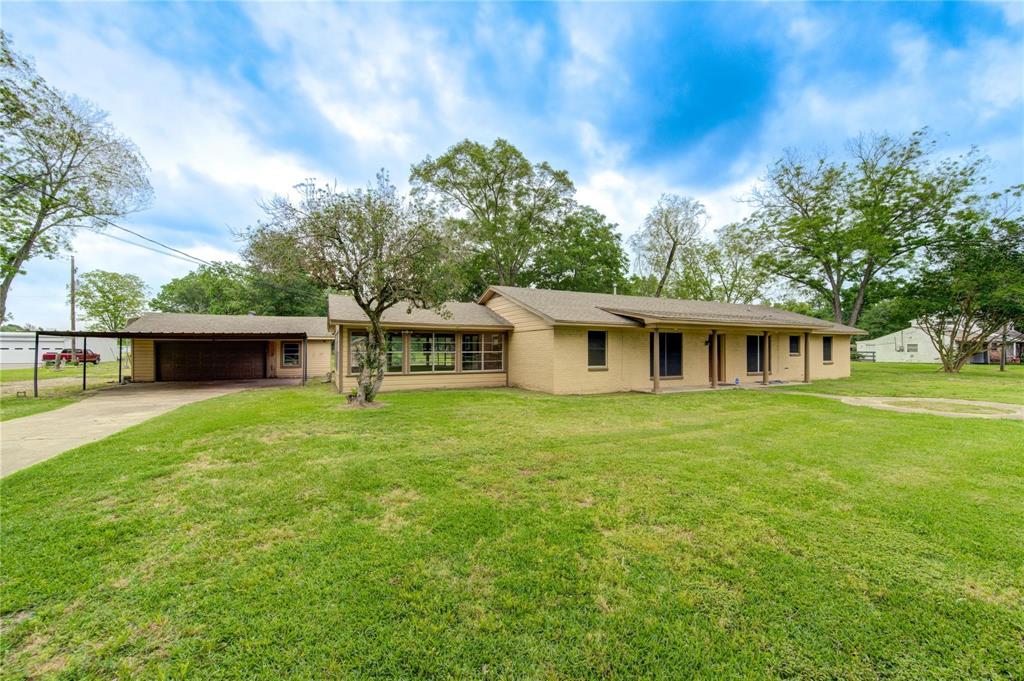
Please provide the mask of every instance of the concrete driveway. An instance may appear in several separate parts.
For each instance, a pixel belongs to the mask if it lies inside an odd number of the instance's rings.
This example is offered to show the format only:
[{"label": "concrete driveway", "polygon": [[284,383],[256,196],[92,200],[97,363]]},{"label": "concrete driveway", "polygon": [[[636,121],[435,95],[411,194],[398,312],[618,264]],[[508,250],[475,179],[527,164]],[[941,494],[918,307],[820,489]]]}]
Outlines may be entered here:
[{"label": "concrete driveway", "polygon": [[88,398],[62,408],[0,423],[0,478],[66,451],[101,439],[134,425],[187,404],[248,389],[294,385],[299,381],[275,379],[265,380],[132,384],[103,390]]}]

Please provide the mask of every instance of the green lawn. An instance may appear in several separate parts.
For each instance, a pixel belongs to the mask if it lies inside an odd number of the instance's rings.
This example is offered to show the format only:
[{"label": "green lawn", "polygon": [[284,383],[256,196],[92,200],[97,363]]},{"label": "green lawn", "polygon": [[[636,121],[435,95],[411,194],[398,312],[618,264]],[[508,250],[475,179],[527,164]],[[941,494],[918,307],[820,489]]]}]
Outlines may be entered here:
[{"label": "green lawn", "polygon": [[1024,404],[1024,365],[1008,365],[1005,372],[1000,372],[998,365],[968,365],[958,374],[945,374],[939,365],[892,363],[853,363],[851,378],[815,381],[811,384],[788,386],[784,389],[845,395],[898,396],[966,399]]},{"label": "green lawn", "polygon": [[3,677],[281,678],[394,677],[495,678],[1023,678],[1024,657],[1024,423],[960,419],[852,407],[832,400],[773,391],[555,397],[510,390],[389,393],[381,410],[350,410],[325,386],[242,393],[190,406],[0,480]]},{"label": "green lawn", "polygon": [[[117,373],[117,362],[102,362],[98,365],[87,367],[87,391],[83,392],[81,388],[81,367],[67,366],[59,372],[47,367],[40,367],[39,372],[40,383],[39,398],[32,398],[33,391],[31,383],[24,383],[32,380],[32,369],[10,369],[0,370],[0,422],[63,407],[94,394],[96,390],[110,387],[116,385]],[[21,391],[26,392],[24,397],[17,395]]]},{"label": "green lawn", "polygon": [[[65,365],[59,372],[51,366],[39,365],[39,379],[42,381],[54,378],[81,377],[82,366]],[[96,365],[89,364],[86,368],[88,377],[100,377],[110,379],[117,379],[117,361],[113,362],[101,362]],[[33,377],[33,368],[26,368],[4,369],[0,370],[0,384],[8,382],[21,381],[31,381]]]}]

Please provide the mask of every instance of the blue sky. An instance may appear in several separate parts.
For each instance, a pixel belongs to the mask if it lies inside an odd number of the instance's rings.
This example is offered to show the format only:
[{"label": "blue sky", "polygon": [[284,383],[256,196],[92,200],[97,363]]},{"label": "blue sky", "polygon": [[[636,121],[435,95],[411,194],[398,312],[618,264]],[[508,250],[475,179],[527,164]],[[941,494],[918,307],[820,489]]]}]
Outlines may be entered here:
[{"label": "blue sky", "polygon": [[[237,258],[234,232],[259,218],[258,201],[310,177],[362,186],[382,167],[404,186],[410,165],[466,137],[486,141],[505,136],[529,156],[569,170],[580,200],[603,210],[628,236],[663,191],[681,192],[705,201],[715,227],[745,215],[742,201],[770,162],[788,148],[842,152],[846,140],[863,130],[905,134],[927,124],[939,135],[943,153],[956,154],[978,144],[991,159],[989,175],[998,187],[1024,180],[1024,5],[964,3],[834,4],[759,3],[601,4],[233,4],[227,3],[3,4],[2,22],[18,50],[34,59],[41,75],[64,90],[89,98],[107,111],[117,128],[136,142],[151,165],[154,205],[121,223],[206,259]],[[9,303],[16,321],[65,328],[67,261],[36,260],[15,284]],[[81,270],[110,269],[138,273],[154,288],[189,269],[189,264],[94,235],[75,244]]]}]

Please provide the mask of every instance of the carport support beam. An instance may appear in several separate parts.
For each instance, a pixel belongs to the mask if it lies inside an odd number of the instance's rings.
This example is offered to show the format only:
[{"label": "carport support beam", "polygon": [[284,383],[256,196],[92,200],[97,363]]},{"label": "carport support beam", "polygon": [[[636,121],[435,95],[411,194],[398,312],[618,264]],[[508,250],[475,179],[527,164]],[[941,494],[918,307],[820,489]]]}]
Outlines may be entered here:
[{"label": "carport support beam", "polygon": [[82,360],[82,389],[84,392],[87,388],[87,368],[88,362],[86,361],[87,357],[87,337],[83,337]]},{"label": "carport support beam", "polygon": [[33,389],[34,397],[38,399],[38,372],[39,350],[39,338],[40,334],[37,330],[35,334],[35,347],[33,367]]},{"label": "carport support beam", "polygon": [[118,345],[118,384],[120,385],[123,379],[122,378],[122,340],[120,337],[117,339]]}]

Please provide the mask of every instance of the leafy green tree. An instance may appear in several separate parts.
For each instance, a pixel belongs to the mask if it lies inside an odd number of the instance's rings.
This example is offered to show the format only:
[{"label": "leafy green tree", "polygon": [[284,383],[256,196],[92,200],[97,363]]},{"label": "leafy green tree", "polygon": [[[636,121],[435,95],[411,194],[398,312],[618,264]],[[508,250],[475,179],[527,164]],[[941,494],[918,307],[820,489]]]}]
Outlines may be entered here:
[{"label": "leafy green tree", "polygon": [[131,318],[136,317],[145,309],[148,292],[148,288],[142,279],[136,275],[97,270],[83,273],[79,278],[77,293],[77,301],[91,330],[111,332],[122,330]]},{"label": "leafy green tree", "polygon": [[[792,153],[772,166],[763,184],[753,195],[755,234],[765,245],[757,264],[830,302],[833,320],[856,326],[871,288],[877,280],[907,267],[918,251],[930,243],[957,211],[964,209],[980,180],[980,160],[974,152],[958,159],[933,160],[934,144],[923,130],[904,140],[889,136],[863,136],[850,144],[852,162],[836,162],[824,154],[809,164]],[[850,306],[844,310],[843,301],[847,289],[853,292]]]},{"label": "leafy green tree", "polygon": [[628,263],[616,225],[607,221],[604,215],[591,207],[584,206],[574,209],[548,231],[535,256],[527,276],[531,284],[537,287],[572,291],[611,292],[624,286]]},{"label": "leafy green tree", "polygon": [[696,244],[709,219],[704,205],[693,198],[664,193],[645,219],[642,228],[630,238],[630,245],[636,254],[636,264],[641,276],[657,276],[657,282],[652,295],[660,298],[673,276],[677,275],[678,259],[682,252]]},{"label": "leafy green tree", "polygon": [[527,285],[524,274],[542,246],[545,236],[569,206],[575,188],[564,170],[556,170],[546,163],[531,164],[516,147],[503,139],[497,139],[491,147],[469,140],[458,143],[436,159],[429,157],[412,168],[410,179],[415,196],[438,196],[446,209],[452,213],[459,240],[459,247],[469,251],[465,261],[477,263],[479,269],[468,274],[475,277],[479,291],[488,284]]},{"label": "leafy green tree", "polygon": [[1007,324],[1024,316],[1024,217],[1019,206],[1023,185],[992,198],[1000,201],[961,213],[957,222],[941,237],[930,244],[925,255],[925,264],[909,283],[905,301],[908,313],[929,336],[947,373],[958,373],[972,355],[985,349],[990,338],[1003,330]]},{"label": "leafy green tree", "polygon": [[118,134],[106,118],[106,114],[85,100],[69,97],[49,86],[37,75],[29,62],[12,51],[7,35],[0,32],[0,212],[0,321],[7,317],[6,300],[16,277],[23,272],[24,263],[36,256],[54,257],[69,247],[75,227],[103,229],[105,220],[120,217],[147,206],[153,194],[147,177],[148,165],[132,142]]},{"label": "leafy green tree", "polygon": [[243,314],[256,311],[250,309],[252,298],[250,293],[248,272],[243,264],[229,262],[218,262],[210,265],[201,265],[197,269],[162,286],[156,297],[151,301],[150,306],[156,311],[203,314]]},{"label": "leafy green tree", "polygon": [[876,338],[907,328],[913,320],[911,315],[907,313],[907,303],[903,297],[897,298],[886,298],[878,301],[864,310],[858,323],[858,327],[866,331],[869,338]]},{"label": "leafy green tree", "polygon": [[691,243],[682,249],[678,258],[678,277],[670,284],[674,297],[746,304],[764,300],[768,297],[768,290],[775,278],[772,273],[754,264],[760,252],[757,240],[752,239],[740,224],[730,224],[716,231],[714,241],[699,240]]},{"label": "leafy green tree", "polygon": [[280,196],[266,205],[268,219],[260,228],[265,233],[276,233],[280,244],[293,250],[301,267],[323,288],[349,293],[368,319],[370,330],[365,351],[356,354],[360,369],[357,381],[356,402],[361,405],[373,401],[383,380],[385,361],[385,337],[381,322],[383,313],[398,305],[426,309],[437,309],[445,315],[443,304],[450,296],[455,238],[436,206],[420,198],[408,200],[400,196],[383,171],[369,188],[340,192],[331,187],[318,187],[311,183],[300,185],[301,199],[295,204]]}]

